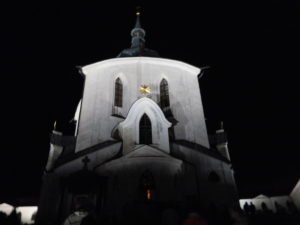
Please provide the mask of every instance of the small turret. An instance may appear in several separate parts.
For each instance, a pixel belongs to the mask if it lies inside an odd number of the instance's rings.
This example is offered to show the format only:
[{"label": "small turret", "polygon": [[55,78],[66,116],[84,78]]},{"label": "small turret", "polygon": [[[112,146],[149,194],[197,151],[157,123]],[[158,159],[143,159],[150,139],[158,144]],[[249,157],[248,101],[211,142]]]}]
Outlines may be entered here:
[{"label": "small turret", "polygon": [[50,150],[46,167],[46,171],[49,172],[53,170],[58,159],[63,155],[71,154],[74,152],[75,148],[75,136],[71,135],[67,135],[69,134],[64,132],[59,128],[59,124],[56,120],[54,123],[52,134],[50,136]]},{"label": "small turret", "polygon": [[217,150],[223,155],[221,156],[223,156],[230,161],[230,157],[228,147],[228,143],[226,133],[224,130],[223,120],[222,122],[221,120],[220,127],[217,131],[216,129],[215,140],[217,142],[215,142]]},{"label": "small turret", "polygon": [[117,56],[120,57],[135,57],[140,56],[157,57],[159,56],[157,52],[153,50],[145,48],[145,39],[146,31],[142,28],[140,20],[140,14],[141,14],[139,9],[138,7],[136,14],[136,20],[134,28],[131,31],[131,47],[127,49],[125,49]]},{"label": "small turret", "polygon": [[131,48],[139,48],[143,49],[145,45],[145,37],[146,33],[144,29],[141,27],[140,18],[140,12],[138,11],[137,10],[136,17],[137,15],[136,20],[135,26],[132,30],[131,33],[132,39],[131,44]]}]

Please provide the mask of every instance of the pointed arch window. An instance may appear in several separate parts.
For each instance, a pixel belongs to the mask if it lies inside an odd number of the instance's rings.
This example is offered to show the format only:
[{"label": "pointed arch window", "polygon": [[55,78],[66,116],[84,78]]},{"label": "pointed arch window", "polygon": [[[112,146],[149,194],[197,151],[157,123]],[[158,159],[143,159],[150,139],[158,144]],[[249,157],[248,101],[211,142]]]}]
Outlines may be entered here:
[{"label": "pointed arch window", "polygon": [[117,78],[115,82],[115,92],[114,105],[118,107],[122,107],[123,93],[123,87],[122,82],[120,78]]},{"label": "pointed arch window", "polygon": [[147,115],[145,114],[141,117],[139,127],[139,144],[152,144],[152,130],[151,121]]},{"label": "pointed arch window", "polygon": [[160,105],[163,111],[168,109],[170,105],[169,98],[169,91],[168,82],[164,79],[163,79],[160,84]]}]

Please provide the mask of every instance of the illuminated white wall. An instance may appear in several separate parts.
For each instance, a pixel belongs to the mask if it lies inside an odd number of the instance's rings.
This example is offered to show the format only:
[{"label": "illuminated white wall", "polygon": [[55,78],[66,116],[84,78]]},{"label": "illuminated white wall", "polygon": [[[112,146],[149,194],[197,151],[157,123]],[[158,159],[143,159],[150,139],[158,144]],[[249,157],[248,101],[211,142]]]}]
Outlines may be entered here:
[{"label": "illuminated white wall", "polygon": [[170,153],[169,140],[168,132],[168,128],[171,127],[171,123],[166,119],[162,111],[156,103],[152,100],[146,97],[143,97],[136,101],[131,108],[126,119],[118,125],[118,129],[121,137],[123,141],[123,153],[126,153],[134,149],[137,144],[139,144],[139,125],[141,117],[145,114],[148,116],[151,122],[152,140],[152,145],[161,150],[165,151],[166,153]]},{"label": "illuminated white wall", "polygon": [[[195,167],[197,173],[197,177],[199,186],[199,193],[202,197],[200,204],[208,206],[208,207],[213,203],[216,207],[224,205],[229,205],[229,203],[238,201],[233,171],[230,164],[206,154],[193,148],[181,145],[176,143],[172,143],[171,147],[172,151],[172,155],[177,158],[181,158],[184,156],[185,161],[189,163]],[[218,182],[209,182],[209,176],[211,172],[216,173],[219,178]]]},{"label": "illuminated white wall", "polygon": [[103,61],[83,67],[83,72],[86,77],[77,139],[76,152],[96,144],[112,139],[111,132],[123,119],[112,116],[112,109],[114,101],[114,87],[116,78],[120,78],[123,84],[123,106],[117,109],[122,116],[126,117],[131,106],[137,99],[143,96],[138,90],[141,85],[149,85],[152,91],[150,98],[156,102],[159,102],[160,83],[162,79],[166,79],[169,86],[170,106],[175,118],[178,122],[174,129],[176,139],[182,139],[197,143],[207,147],[209,146],[200,92],[198,80],[198,76],[200,69],[185,63],[173,60],[159,58],[139,57],[133,57],[129,58],[116,58]]},{"label": "illuminated white wall", "polygon": [[14,208],[14,207],[6,203],[2,203],[1,205],[0,203],[0,212],[2,212],[6,214],[7,216],[11,214],[13,212]]},{"label": "illuminated white wall", "polygon": [[24,224],[33,224],[34,222],[34,220],[32,220],[33,215],[37,212],[38,208],[35,206],[24,206],[22,207],[17,207],[16,210],[17,213],[21,213],[21,223]]}]

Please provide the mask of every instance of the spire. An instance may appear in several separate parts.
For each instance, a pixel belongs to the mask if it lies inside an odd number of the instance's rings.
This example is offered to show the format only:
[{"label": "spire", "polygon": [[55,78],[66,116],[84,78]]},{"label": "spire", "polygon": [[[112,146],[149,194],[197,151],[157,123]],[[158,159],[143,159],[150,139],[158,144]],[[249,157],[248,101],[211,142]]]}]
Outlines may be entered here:
[{"label": "spire", "polygon": [[133,28],[141,28],[140,19],[140,14],[139,10],[137,10],[136,15],[137,16],[136,19],[135,27]]},{"label": "spire", "polygon": [[154,57],[158,57],[158,53],[156,51],[149,49],[145,48],[145,37],[146,33],[144,29],[142,28],[140,20],[140,9],[141,8],[137,7],[136,16],[136,20],[134,28],[131,31],[131,44],[130,48],[129,48],[122,50],[118,57],[132,57],[143,56]]},{"label": "spire", "polygon": [[134,27],[131,31],[132,40],[131,42],[131,46],[134,47],[144,48],[145,44],[145,34],[146,34],[145,30],[141,27],[140,18],[140,12],[139,8],[137,8],[136,17],[136,22]]}]

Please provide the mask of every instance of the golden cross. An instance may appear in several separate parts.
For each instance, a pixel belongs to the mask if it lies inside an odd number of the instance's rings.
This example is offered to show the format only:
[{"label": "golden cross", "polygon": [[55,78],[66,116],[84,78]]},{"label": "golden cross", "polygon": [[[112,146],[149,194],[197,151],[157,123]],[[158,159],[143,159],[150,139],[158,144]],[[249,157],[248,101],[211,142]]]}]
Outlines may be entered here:
[{"label": "golden cross", "polygon": [[141,93],[147,95],[145,94],[150,94],[151,92],[151,88],[147,85],[141,85],[139,89],[139,90]]}]

